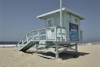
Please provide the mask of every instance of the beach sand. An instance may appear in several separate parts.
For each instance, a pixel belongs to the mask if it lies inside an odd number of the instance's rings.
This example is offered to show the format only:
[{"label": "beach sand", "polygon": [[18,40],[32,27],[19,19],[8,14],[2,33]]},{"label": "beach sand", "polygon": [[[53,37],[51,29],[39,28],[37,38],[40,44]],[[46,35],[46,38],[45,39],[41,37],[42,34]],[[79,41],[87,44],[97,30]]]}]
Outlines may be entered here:
[{"label": "beach sand", "polygon": [[[66,51],[66,53],[62,53],[60,54],[60,58],[56,60],[49,59],[41,57],[36,54],[32,54],[35,50],[33,48],[29,49],[26,53],[22,52],[15,51],[17,50],[14,48],[0,48],[0,67],[100,67],[100,44],[96,45],[88,45],[78,46],[78,53],[76,53],[80,56],[76,58],[73,58],[73,56],[74,52],[72,52]],[[49,54],[53,56],[53,54],[52,54],[48,52],[48,53],[45,54]],[[40,53],[45,53],[44,51]],[[68,53],[72,53],[73,54],[68,54]]]}]

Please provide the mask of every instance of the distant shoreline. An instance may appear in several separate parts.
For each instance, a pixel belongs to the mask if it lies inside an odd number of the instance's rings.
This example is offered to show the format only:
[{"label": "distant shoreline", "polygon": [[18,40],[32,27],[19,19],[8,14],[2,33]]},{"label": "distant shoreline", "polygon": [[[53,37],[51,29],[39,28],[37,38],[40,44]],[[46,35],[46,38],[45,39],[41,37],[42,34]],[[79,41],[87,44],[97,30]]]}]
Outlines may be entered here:
[{"label": "distant shoreline", "polygon": [[7,44],[5,45],[10,44],[17,44],[19,42],[17,41],[11,41],[13,42],[9,41],[0,41],[0,44]]},{"label": "distant shoreline", "polygon": [[[19,42],[17,41],[0,41],[0,45],[8,45],[11,44],[9,45],[17,44]],[[89,44],[91,43],[92,45],[96,44],[100,44],[100,42],[80,42],[82,43],[78,43],[78,45],[81,45],[86,44],[84,45]]]}]

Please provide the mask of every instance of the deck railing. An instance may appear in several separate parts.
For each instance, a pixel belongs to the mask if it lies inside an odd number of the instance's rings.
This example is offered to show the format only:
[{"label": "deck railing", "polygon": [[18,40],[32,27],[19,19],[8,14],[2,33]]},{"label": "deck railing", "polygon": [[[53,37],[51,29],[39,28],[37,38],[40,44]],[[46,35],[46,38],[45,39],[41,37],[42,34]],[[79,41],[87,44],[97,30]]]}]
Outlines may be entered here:
[{"label": "deck railing", "polygon": [[[20,47],[23,46],[30,41],[60,41],[61,34],[62,34],[63,37],[64,37],[64,41],[66,41],[66,28],[65,27],[55,26],[54,27],[50,27],[36,30],[32,31],[28,33],[20,40],[16,46],[18,46],[19,44]],[[62,27],[62,33],[61,32],[60,34],[60,30]]]}]

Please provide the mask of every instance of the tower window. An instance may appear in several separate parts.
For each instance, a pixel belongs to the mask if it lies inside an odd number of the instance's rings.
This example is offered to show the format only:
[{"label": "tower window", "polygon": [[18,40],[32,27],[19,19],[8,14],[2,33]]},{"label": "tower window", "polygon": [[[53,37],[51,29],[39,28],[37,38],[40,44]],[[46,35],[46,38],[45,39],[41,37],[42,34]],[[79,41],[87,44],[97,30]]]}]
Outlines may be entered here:
[{"label": "tower window", "polygon": [[50,19],[48,22],[48,27],[52,26],[51,21]]},{"label": "tower window", "polygon": [[75,19],[75,22],[78,23],[78,21],[79,20]]}]

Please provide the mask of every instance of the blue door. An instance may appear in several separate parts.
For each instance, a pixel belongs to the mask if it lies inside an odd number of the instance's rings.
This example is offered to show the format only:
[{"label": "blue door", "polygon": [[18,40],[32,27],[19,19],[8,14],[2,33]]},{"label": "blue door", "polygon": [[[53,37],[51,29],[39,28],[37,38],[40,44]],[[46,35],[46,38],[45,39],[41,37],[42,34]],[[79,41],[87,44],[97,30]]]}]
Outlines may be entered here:
[{"label": "blue door", "polygon": [[69,23],[69,35],[70,41],[79,41],[79,36],[78,29],[78,25],[71,23]]}]

